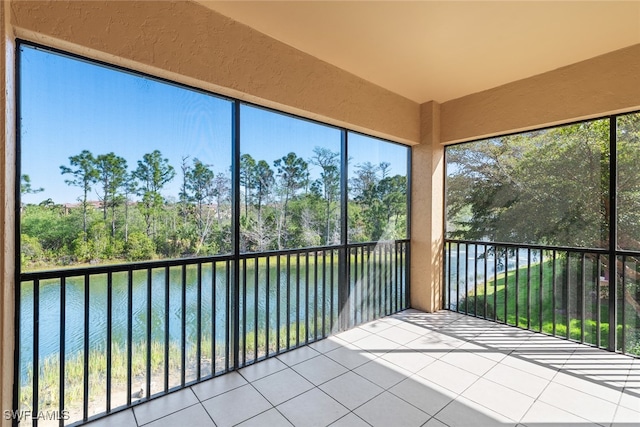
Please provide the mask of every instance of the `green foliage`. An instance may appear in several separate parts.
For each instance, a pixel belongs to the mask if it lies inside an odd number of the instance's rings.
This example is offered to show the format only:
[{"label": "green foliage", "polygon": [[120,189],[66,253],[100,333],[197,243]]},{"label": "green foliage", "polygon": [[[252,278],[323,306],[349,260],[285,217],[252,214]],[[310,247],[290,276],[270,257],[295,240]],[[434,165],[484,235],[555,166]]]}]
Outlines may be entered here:
[{"label": "green foliage", "polygon": [[133,172],[132,177],[139,181],[138,195],[142,197],[142,202],[139,208],[145,219],[147,236],[153,236],[156,232],[157,218],[164,201],[160,192],[164,185],[173,179],[175,175],[175,170],[169,163],[168,159],[164,158],[159,150],[143,155],[143,160],[138,160],[137,167]]},{"label": "green foliage", "polygon": [[70,246],[76,235],[78,230],[82,228],[82,219],[78,214],[82,213],[78,211],[66,215],[64,207],[58,206],[42,206],[30,205],[23,208],[21,216],[21,238],[27,236],[38,240],[39,244],[43,251],[42,256],[44,258],[35,261],[43,262],[51,261],[62,264],[67,264],[59,260],[70,254],[66,251]]},{"label": "green foliage", "polygon": [[554,245],[601,247],[606,243],[608,228],[608,208],[609,128],[607,119],[458,145],[447,149],[447,214],[450,237],[465,239],[536,243]]},{"label": "green foliage", "polygon": [[83,150],[79,155],[69,157],[70,166],[60,166],[61,173],[71,175],[71,178],[64,180],[66,184],[82,188],[83,194],[81,201],[83,210],[83,231],[87,233],[87,209],[88,211],[87,200],[88,194],[91,189],[93,184],[97,182],[99,176],[96,167],[96,160],[91,152],[87,150]]},{"label": "green foliage", "polygon": [[357,166],[355,173],[355,177],[350,180],[350,189],[353,198],[360,208],[350,220],[354,230],[352,234],[355,241],[371,241],[400,239],[406,237],[407,193],[407,177],[399,175],[393,176],[388,175],[390,164],[385,161],[377,165],[366,162]]},{"label": "green foliage", "polygon": [[25,234],[21,234],[21,266],[25,266],[30,263],[35,263],[42,262],[45,258],[45,254],[43,249],[38,238]]},{"label": "green foliage", "polygon": [[[56,205],[49,199],[38,205],[22,206],[21,224],[23,236],[22,270],[80,263],[135,261],[158,258],[170,258],[230,253],[232,249],[231,179],[228,173],[214,173],[213,166],[205,164],[197,158],[184,157],[181,167],[181,185],[177,200],[163,197],[162,191],[177,173],[159,150],[145,154],[133,171],[128,171],[126,160],[112,152],[96,155],[86,150],[69,158],[69,166],[61,166],[61,174],[71,176],[65,182],[82,190],[81,205]],[[337,244],[341,242],[340,175],[340,153],[316,146],[310,159],[304,159],[292,152],[270,163],[243,153],[240,163],[241,204],[241,251],[258,251]],[[390,176],[388,163],[357,165],[356,175],[351,181],[349,208],[349,241],[368,241],[406,237],[406,204],[407,176]],[[23,180],[23,192],[35,192],[27,176]],[[100,201],[90,202],[87,197],[94,187]],[[310,178],[310,165],[317,167],[314,179]]]},{"label": "green foliage", "polygon": [[25,175],[21,175],[20,186],[20,193],[23,194],[36,194],[41,192],[44,191],[44,188],[33,188],[31,184],[31,180],[29,175],[23,174]]},{"label": "green foliage", "polygon": [[139,261],[152,259],[154,256],[155,246],[153,242],[145,233],[137,231],[130,234],[128,240],[125,245],[125,249],[126,259],[130,261]]}]

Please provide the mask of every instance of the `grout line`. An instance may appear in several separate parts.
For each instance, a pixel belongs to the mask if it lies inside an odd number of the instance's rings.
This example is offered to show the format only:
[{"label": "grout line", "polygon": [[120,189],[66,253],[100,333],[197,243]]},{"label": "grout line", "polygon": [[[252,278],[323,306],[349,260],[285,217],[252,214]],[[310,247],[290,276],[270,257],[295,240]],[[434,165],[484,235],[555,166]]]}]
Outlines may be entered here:
[{"label": "grout line", "polygon": [[137,419],[135,412],[132,407],[131,409],[130,409],[133,415],[134,419],[135,422],[138,427],[140,427],[141,426]]},{"label": "grout line", "polygon": [[329,425],[328,427],[335,425],[337,422],[341,420],[350,415],[352,415],[356,417],[366,424],[370,426],[373,426],[365,420],[360,417],[352,411],[349,411],[348,413],[341,417],[336,420],[330,424]]},{"label": "grout line", "polygon": [[200,404],[200,405],[204,411],[211,420],[214,426],[218,426],[217,425],[214,420],[212,416],[209,412],[204,406],[201,401]]}]

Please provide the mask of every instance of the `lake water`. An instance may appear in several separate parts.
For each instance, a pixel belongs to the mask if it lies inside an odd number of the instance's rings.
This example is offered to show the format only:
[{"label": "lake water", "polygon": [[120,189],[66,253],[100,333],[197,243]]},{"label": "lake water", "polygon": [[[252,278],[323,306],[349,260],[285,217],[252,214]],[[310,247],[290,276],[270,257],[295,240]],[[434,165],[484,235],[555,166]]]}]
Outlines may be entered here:
[{"label": "lake water", "polygon": [[[281,326],[304,318],[308,312],[313,323],[315,309],[321,316],[323,303],[328,313],[333,298],[333,306],[337,308],[337,284],[331,289],[331,265],[327,261],[323,275],[323,265],[309,264],[308,269],[304,265],[297,271],[292,265],[290,279],[283,262],[278,283],[277,269],[272,265],[269,272],[270,287],[266,291],[266,266],[258,267],[258,287],[256,288],[255,265],[250,259],[245,272],[241,266],[240,277],[240,313],[246,313],[247,332],[253,332],[256,312],[260,330],[265,330],[267,305],[269,305],[269,325],[272,330],[276,329],[279,315]],[[229,276],[224,261],[216,264],[215,277],[211,264],[203,265],[201,273],[201,306],[200,315],[203,340],[212,336],[212,323],[216,341],[224,345],[228,323]],[[40,282],[39,303],[39,361],[58,355],[60,348],[61,288],[59,279]],[[66,279],[65,292],[65,351],[68,357],[83,351],[85,331],[85,293],[84,276]],[[89,347],[105,351],[107,337],[108,289],[107,274],[91,276],[89,286]],[[128,325],[128,273],[112,273],[112,341],[119,344],[121,350],[126,348]],[[147,335],[148,291],[147,270],[132,273],[132,342],[145,344]],[[33,319],[34,307],[33,282],[22,283],[20,301],[20,357],[23,375],[33,359]],[[165,286],[165,268],[151,270],[151,335],[153,340],[164,344],[166,303]],[[170,342],[180,344],[182,335],[183,298],[182,267],[170,268],[168,313]],[[185,320],[186,342],[195,343],[197,336],[198,304],[198,274],[196,266],[188,266],[186,270],[185,303]],[[278,301],[278,287],[280,292],[280,313],[276,312]],[[306,302],[307,278],[309,282],[309,298]],[[246,295],[246,304],[242,297],[243,291]],[[287,298],[287,280],[290,290]],[[291,311],[286,312],[288,302]],[[337,267],[332,272],[337,275]],[[338,281],[334,275],[334,285]]]},{"label": "lake water", "polygon": [[[451,257],[446,260],[450,263],[450,276],[449,273],[449,265],[445,273],[445,279],[449,280],[450,285],[448,295],[449,308],[456,310],[456,300],[464,298],[466,294],[465,282],[468,286],[468,290],[473,291],[475,283],[479,286],[484,284],[485,276],[488,283],[492,282],[497,274],[501,274],[505,272],[505,258],[503,252],[498,259],[497,269],[494,269],[494,262],[495,254],[491,251],[486,251],[482,245],[478,245],[477,250],[477,254],[474,245],[470,245],[460,244],[459,252],[457,252],[455,244],[452,244],[451,251]],[[529,255],[527,249],[519,249],[517,255],[518,261],[518,265],[522,267],[527,265]],[[507,258],[507,266],[509,271],[515,271],[516,267],[516,254],[510,252]],[[539,259],[538,251],[531,251],[531,264],[537,263]],[[458,280],[460,288],[456,290],[456,280]],[[459,266],[457,259],[458,253],[460,261]],[[485,275],[485,257],[487,262]]]}]

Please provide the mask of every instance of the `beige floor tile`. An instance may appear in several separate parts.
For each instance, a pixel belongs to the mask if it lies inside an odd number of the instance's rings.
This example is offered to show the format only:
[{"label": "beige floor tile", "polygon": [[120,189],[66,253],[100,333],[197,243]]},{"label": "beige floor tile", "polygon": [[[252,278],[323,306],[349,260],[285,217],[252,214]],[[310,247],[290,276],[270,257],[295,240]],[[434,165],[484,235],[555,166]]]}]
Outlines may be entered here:
[{"label": "beige floor tile", "polygon": [[272,408],[272,405],[257,391],[250,385],[245,385],[205,401],[202,404],[213,420],[218,427],[224,427],[234,425],[249,419],[267,410]]},{"label": "beige floor tile", "polygon": [[505,350],[497,349],[487,346],[483,344],[478,344],[476,340],[471,340],[464,343],[457,348],[459,350],[464,350],[473,352],[481,356],[498,362],[505,358],[509,354],[511,353],[511,350]]},{"label": "beige floor tile", "polygon": [[495,361],[467,351],[454,350],[441,357],[440,360],[470,372],[478,376],[482,376],[498,363]]},{"label": "beige floor tile", "polygon": [[559,408],[595,423],[610,423],[614,416],[617,405],[608,401],[557,383],[550,383],[540,396],[538,400]]},{"label": "beige floor tile", "polygon": [[512,389],[520,392],[530,397],[537,398],[550,381],[504,364],[498,364],[483,376],[484,378]]},{"label": "beige floor tile", "polygon": [[571,375],[560,371],[553,379],[552,382],[566,386],[608,401],[617,404],[619,401],[622,393],[622,389],[607,386],[601,381],[594,381],[586,379],[584,376],[578,375]]},{"label": "beige floor tile", "polygon": [[318,389],[315,388],[307,392],[276,407],[295,427],[304,427],[327,426],[344,416],[349,412],[345,407]]},{"label": "beige floor tile", "polygon": [[401,346],[397,342],[387,339],[375,334],[364,338],[353,343],[354,345],[371,353],[373,353],[379,356],[394,350]]},{"label": "beige floor tile", "polygon": [[450,427],[469,427],[473,426],[492,427],[505,427],[514,426],[517,424],[500,414],[494,412],[463,397],[459,397],[449,404],[443,409],[435,415],[435,418]]},{"label": "beige floor tile", "polygon": [[597,426],[597,424],[592,423],[585,419],[548,404],[537,400],[531,407],[521,420],[523,424],[532,426],[541,425],[551,425],[573,426],[577,427],[582,426]]},{"label": "beige floor tile", "polygon": [[426,324],[417,324],[410,322],[403,322],[396,325],[401,328],[402,328],[419,335],[420,336],[424,335],[428,333],[432,332],[432,329],[426,327]]},{"label": "beige floor tile", "polygon": [[334,336],[339,339],[340,339],[349,343],[353,343],[354,342],[372,335],[369,331],[359,328],[355,328],[345,331]]},{"label": "beige floor tile", "polygon": [[147,427],[164,427],[187,426],[210,427],[216,427],[209,415],[201,405],[197,404],[154,421],[144,426]]},{"label": "beige floor tile", "polygon": [[530,408],[534,402],[533,398],[501,385],[492,382],[483,378],[481,378],[462,393],[462,396],[508,418],[516,422],[518,422]]},{"label": "beige floor tile", "polygon": [[348,369],[353,369],[370,361],[375,356],[362,349],[356,348],[341,347],[324,354]]},{"label": "beige floor tile", "polygon": [[390,392],[427,413],[433,415],[440,411],[457,397],[457,394],[425,379],[419,376],[415,375],[406,379],[389,389]]},{"label": "beige floor tile", "polygon": [[352,372],[348,372],[320,386],[320,389],[349,409],[353,410],[384,391],[385,390],[362,377]]},{"label": "beige floor tile", "polygon": [[625,389],[620,399],[619,405],[624,407],[635,411],[640,412],[640,387],[635,389]]},{"label": "beige floor tile", "polygon": [[255,381],[252,384],[271,404],[275,406],[288,400],[313,388],[313,384],[308,381],[292,369],[288,368],[268,376]]},{"label": "beige floor tile", "polygon": [[269,410],[255,416],[237,425],[240,427],[266,427],[264,426],[273,427],[293,427],[293,425],[279,412],[274,408]]},{"label": "beige floor tile", "polygon": [[459,347],[465,343],[465,341],[443,334],[435,332],[420,337],[404,345],[408,347],[424,353],[434,358],[438,359],[450,351]]},{"label": "beige floor tile", "polygon": [[270,358],[265,360],[246,367],[239,370],[238,373],[244,377],[247,381],[251,382],[266,376],[282,370],[287,368],[287,365],[282,362],[276,357],[274,358]]},{"label": "beige floor tile", "polygon": [[325,353],[336,349],[348,343],[344,341],[339,339],[334,336],[331,336],[327,338],[313,343],[308,345],[312,349],[321,353]]},{"label": "beige floor tile", "polygon": [[425,354],[403,346],[404,347],[399,347],[381,356],[381,358],[398,366],[408,371],[413,373],[417,372],[437,360]]},{"label": "beige floor tile", "polygon": [[198,403],[199,402],[196,396],[189,387],[183,390],[175,392],[163,397],[158,398],[146,403],[133,408],[137,421],[140,425],[145,424]]},{"label": "beige floor tile", "polygon": [[386,322],[382,320],[376,320],[360,325],[359,328],[371,333],[377,333],[385,329],[389,328],[393,326],[390,322]]},{"label": "beige floor tile", "polygon": [[461,369],[454,366],[438,360],[418,372],[417,375],[418,375],[455,393],[461,393],[477,380],[478,380],[478,376],[467,371]]},{"label": "beige floor tile", "polygon": [[192,386],[191,388],[200,401],[203,401],[248,383],[238,372],[230,372],[217,377]]},{"label": "beige floor tile", "polygon": [[511,355],[509,355],[502,360],[501,364],[515,368],[533,375],[535,375],[547,380],[551,380],[558,373],[558,369],[536,363],[533,361]]},{"label": "beige floor tile", "polygon": [[375,427],[400,426],[408,427],[415,426],[420,426],[426,422],[431,416],[394,395],[388,392],[384,392],[366,403],[353,412],[368,423]]},{"label": "beige floor tile", "polygon": [[435,418],[431,418],[427,423],[422,426],[424,427],[448,427],[448,426]]},{"label": "beige floor tile", "polygon": [[312,358],[320,355],[320,353],[309,346],[303,346],[303,347],[278,355],[277,358],[288,366],[292,366],[305,361]]},{"label": "beige floor tile", "polygon": [[384,389],[387,389],[402,381],[412,374],[408,371],[407,371],[392,363],[382,359],[377,359],[360,366],[352,371],[359,375],[360,375]]},{"label": "beige floor tile", "polygon": [[370,425],[353,413],[349,413],[329,426],[334,427],[370,427]]},{"label": "beige floor tile", "polygon": [[615,415],[614,420],[612,427],[640,427],[640,412],[634,411],[630,409],[623,407],[618,407]]},{"label": "beige floor tile", "polygon": [[293,369],[302,376],[315,385],[319,385],[348,371],[345,367],[332,359],[323,355],[317,357],[294,366]]},{"label": "beige floor tile", "polygon": [[404,345],[421,337],[422,335],[408,330],[399,326],[395,326],[384,330],[378,333],[379,336],[386,338],[399,344]]},{"label": "beige floor tile", "polygon": [[123,411],[116,413],[86,424],[87,426],[92,427],[108,427],[116,425],[119,427],[137,427],[138,425],[132,409],[128,409]]}]

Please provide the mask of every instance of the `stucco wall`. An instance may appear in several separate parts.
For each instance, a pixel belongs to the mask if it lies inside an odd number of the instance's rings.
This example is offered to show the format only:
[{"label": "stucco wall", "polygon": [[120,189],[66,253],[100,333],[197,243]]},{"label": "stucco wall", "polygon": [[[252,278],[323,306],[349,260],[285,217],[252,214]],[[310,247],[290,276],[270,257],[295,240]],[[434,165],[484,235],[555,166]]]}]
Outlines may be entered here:
[{"label": "stucco wall", "polygon": [[523,130],[614,113],[633,110],[640,108],[640,44],[626,48],[549,72],[443,103],[441,107],[441,137],[443,143],[448,143]]}]

